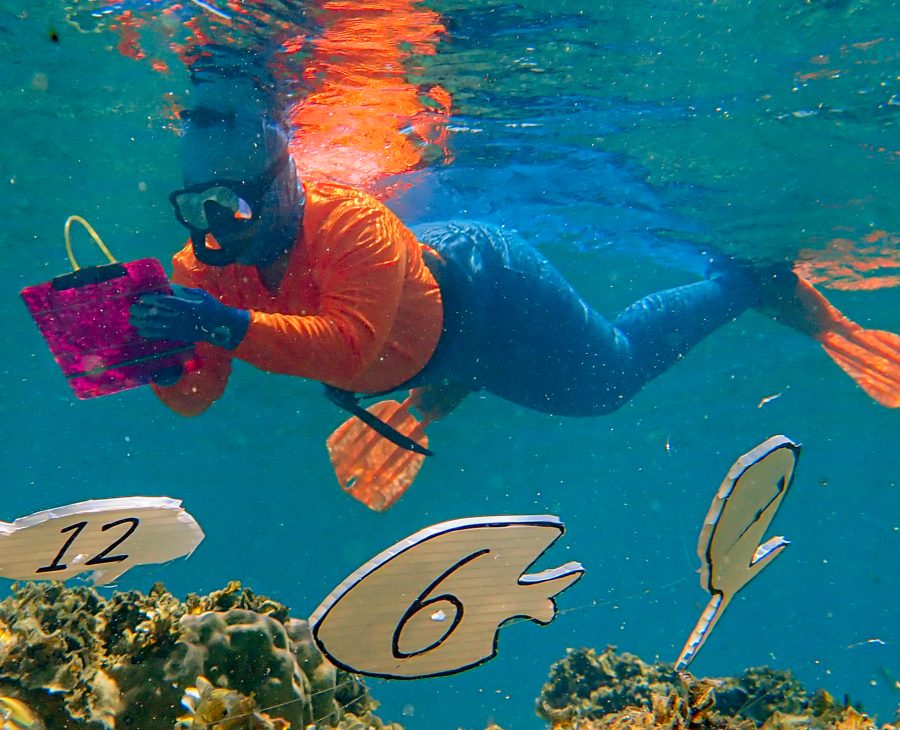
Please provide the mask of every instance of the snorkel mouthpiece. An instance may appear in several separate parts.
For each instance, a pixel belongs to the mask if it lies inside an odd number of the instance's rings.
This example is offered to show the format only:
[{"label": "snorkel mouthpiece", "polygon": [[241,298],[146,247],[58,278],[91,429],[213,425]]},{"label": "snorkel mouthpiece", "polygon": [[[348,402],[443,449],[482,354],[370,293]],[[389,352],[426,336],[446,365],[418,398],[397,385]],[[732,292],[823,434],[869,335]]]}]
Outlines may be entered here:
[{"label": "snorkel mouthpiece", "polygon": [[[252,238],[252,233],[246,228],[254,219],[253,209],[247,202],[228,188],[216,187],[203,194],[199,209],[198,219],[190,225],[192,248],[197,259],[203,263],[212,266],[225,266],[235,263],[245,251],[249,243],[248,235]],[[211,233],[213,240],[208,239]]]},{"label": "snorkel mouthpiece", "polygon": [[241,198],[237,198],[237,203],[238,207],[234,212],[234,218],[238,220],[248,220],[252,219],[253,213],[249,204]]},{"label": "snorkel mouthpiece", "polygon": [[193,252],[198,261],[206,265],[220,267],[235,263],[244,251],[245,246],[242,242],[235,245],[228,245],[228,240],[224,238],[221,244],[217,239],[213,243],[218,245],[210,246],[207,238],[208,232],[194,229],[191,233],[191,240]]}]

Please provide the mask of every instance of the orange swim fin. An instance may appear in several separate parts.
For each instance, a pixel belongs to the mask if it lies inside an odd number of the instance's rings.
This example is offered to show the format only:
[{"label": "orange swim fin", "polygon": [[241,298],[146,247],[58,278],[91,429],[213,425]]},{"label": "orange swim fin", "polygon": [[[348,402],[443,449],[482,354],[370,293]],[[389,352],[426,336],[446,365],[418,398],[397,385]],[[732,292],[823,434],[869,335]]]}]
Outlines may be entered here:
[{"label": "orange swim fin", "polygon": [[897,334],[885,331],[865,329],[861,328],[849,334],[840,334],[836,332],[825,332],[816,338],[832,359],[849,375],[853,378],[862,389],[881,405],[892,408],[900,407],[900,338]]},{"label": "orange swim fin", "polygon": [[[326,444],[337,479],[342,489],[368,507],[379,512],[387,510],[400,498],[414,481],[425,460],[425,455],[405,448],[386,438],[354,416],[348,419],[328,437]],[[454,386],[431,386],[412,390],[403,403],[390,399],[378,402],[367,408],[368,412],[400,433],[424,447],[428,448],[427,426],[450,412],[464,397],[468,391]]]},{"label": "orange swim fin", "polygon": [[882,405],[892,408],[900,407],[900,335],[885,331],[865,329],[845,316],[808,282],[798,276],[792,287],[782,289],[773,297],[768,296],[764,286],[763,293],[765,303],[760,309],[771,317],[800,331],[815,339],[832,359],[871,397]]}]

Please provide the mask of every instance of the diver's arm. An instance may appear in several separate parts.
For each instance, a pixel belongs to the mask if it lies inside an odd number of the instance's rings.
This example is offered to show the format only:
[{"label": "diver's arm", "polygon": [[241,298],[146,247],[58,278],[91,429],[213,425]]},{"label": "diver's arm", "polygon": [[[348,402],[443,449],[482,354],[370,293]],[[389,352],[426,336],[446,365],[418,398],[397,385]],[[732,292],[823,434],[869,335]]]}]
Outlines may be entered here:
[{"label": "diver's arm", "polygon": [[368,208],[348,204],[336,210],[319,232],[325,244],[316,246],[310,265],[320,291],[318,313],[314,315],[252,311],[249,327],[243,340],[230,354],[263,370],[310,378],[339,386],[352,382],[382,351],[392,328],[401,297],[406,268],[406,253],[399,221],[385,209],[373,206]]},{"label": "diver's arm", "polygon": [[222,348],[206,343],[198,343],[193,357],[185,367],[185,371],[175,384],[167,386],[152,384],[152,389],[162,402],[171,409],[183,416],[194,416],[203,412],[224,393],[231,371],[231,354]]},{"label": "diver's arm", "polygon": [[[199,342],[190,361],[185,366],[181,377],[171,385],[152,384],[151,387],[160,400],[171,409],[183,416],[194,416],[203,412],[224,393],[232,368],[232,355],[229,351],[205,342]],[[186,263],[188,259],[183,250],[173,258],[172,283],[182,286],[203,288],[203,283],[194,276],[191,267]]]}]

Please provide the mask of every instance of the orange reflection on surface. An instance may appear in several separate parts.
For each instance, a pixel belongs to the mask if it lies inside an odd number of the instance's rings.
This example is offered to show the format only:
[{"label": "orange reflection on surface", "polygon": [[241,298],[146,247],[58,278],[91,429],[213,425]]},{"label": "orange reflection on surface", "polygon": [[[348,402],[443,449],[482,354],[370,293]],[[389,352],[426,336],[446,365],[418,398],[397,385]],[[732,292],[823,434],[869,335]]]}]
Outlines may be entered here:
[{"label": "orange reflection on surface", "polygon": [[[218,54],[226,56],[226,64],[244,57],[248,59],[247,74],[258,74],[257,79],[279,99],[289,99],[288,108],[281,110],[293,136],[291,148],[300,175],[307,179],[335,181],[370,190],[383,178],[416,169],[437,158],[448,160],[447,129],[452,100],[449,93],[439,86],[417,84],[411,79],[419,69],[410,68],[414,56],[433,55],[445,29],[438,14],[423,6],[422,0],[323,0],[295,18],[276,0],[219,0],[167,3],[160,1],[144,14],[122,9],[108,26],[119,35],[118,50],[133,59],[149,59],[154,69],[165,74],[170,68],[146,46],[167,46],[189,69],[199,63],[215,68]],[[310,36],[310,16],[322,32]],[[249,67],[262,58],[269,64],[265,69]]]},{"label": "orange reflection on surface", "polygon": [[[125,10],[116,16],[114,21],[110,23],[110,29],[120,37],[116,48],[123,56],[137,60],[149,59],[152,68],[159,73],[170,73],[170,68],[166,61],[153,55],[155,51],[148,51],[145,47],[146,38],[141,35],[146,28],[147,19],[136,14],[131,10]],[[172,17],[182,10],[182,5],[176,4],[160,8],[158,14],[161,21],[158,28],[165,36],[172,36]],[[156,43],[151,40],[151,46],[157,51],[161,50]]]},{"label": "orange reflection on surface", "polygon": [[118,23],[114,28],[118,31],[119,37],[119,42],[116,47],[120,54],[128,58],[140,60],[146,57],[146,55],[141,47],[139,33],[140,22],[136,20],[131,12],[127,12],[123,14]]},{"label": "orange reflection on surface", "polygon": [[[841,45],[835,57],[829,54],[818,54],[807,59],[810,65],[818,68],[809,68],[795,72],[795,81],[802,85],[814,80],[837,79],[848,74],[854,66],[886,65],[897,61],[896,44],[890,39],[881,37],[873,39]],[[831,67],[821,68],[829,63]]]},{"label": "orange reflection on surface", "polygon": [[438,15],[415,0],[336,0],[322,3],[317,19],[323,28],[322,34],[310,42],[312,53],[305,63],[304,78],[312,90],[290,108],[287,119],[293,131],[292,152],[302,178],[330,180],[367,188],[383,177],[415,169],[423,162],[423,153],[429,145],[446,153],[446,125],[450,110],[450,95],[439,86],[423,88],[408,80],[410,56],[434,54],[438,36],[445,31]]},{"label": "orange reflection on surface", "polygon": [[874,230],[856,239],[842,237],[832,238],[824,249],[801,249],[794,269],[804,278],[812,283],[821,284],[828,288],[842,290],[872,290],[900,286],[900,234],[879,230]]},{"label": "orange reflection on surface", "polygon": [[892,150],[880,145],[874,145],[867,143],[860,143],[860,147],[868,152],[882,156],[890,162],[895,162],[900,161],[900,149],[896,150]]}]

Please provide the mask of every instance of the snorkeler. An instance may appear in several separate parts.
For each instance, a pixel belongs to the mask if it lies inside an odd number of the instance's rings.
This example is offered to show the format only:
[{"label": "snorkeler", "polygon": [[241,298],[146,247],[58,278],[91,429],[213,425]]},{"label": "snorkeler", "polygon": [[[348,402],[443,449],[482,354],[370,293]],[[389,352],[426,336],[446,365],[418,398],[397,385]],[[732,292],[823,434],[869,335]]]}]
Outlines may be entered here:
[{"label": "snorkeler", "polygon": [[[229,108],[196,106],[183,120],[182,159],[185,187],[169,196],[177,218],[190,232],[190,243],[173,257],[174,295],[146,295],[132,309],[131,320],[142,336],[199,343],[188,367],[156,382],[154,391],[167,406],[188,417],[202,412],[224,393],[235,357],[263,370],[322,381],[330,398],[364,420],[344,435],[335,469],[349,481],[363,478],[380,491],[379,480],[411,482],[418,467],[378,473],[392,459],[429,453],[413,409],[427,422],[445,415],[469,392],[484,390],[537,411],[566,416],[587,416],[614,412],[710,333],[755,307],[819,340],[833,358],[875,399],[890,407],[900,406],[900,337],[863,329],[845,318],[787,266],[759,270],[727,263],[712,269],[709,279],[643,297],[610,322],[591,308],[543,255],[509,230],[482,222],[454,221],[407,228],[388,208],[368,195],[343,186],[298,180],[285,134],[275,118],[249,112],[253,103],[237,102]],[[410,389],[412,396],[392,412],[362,409],[357,398]],[[363,465],[373,438],[384,452],[376,465]],[[359,440],[360,429],[372,438]]]}]

